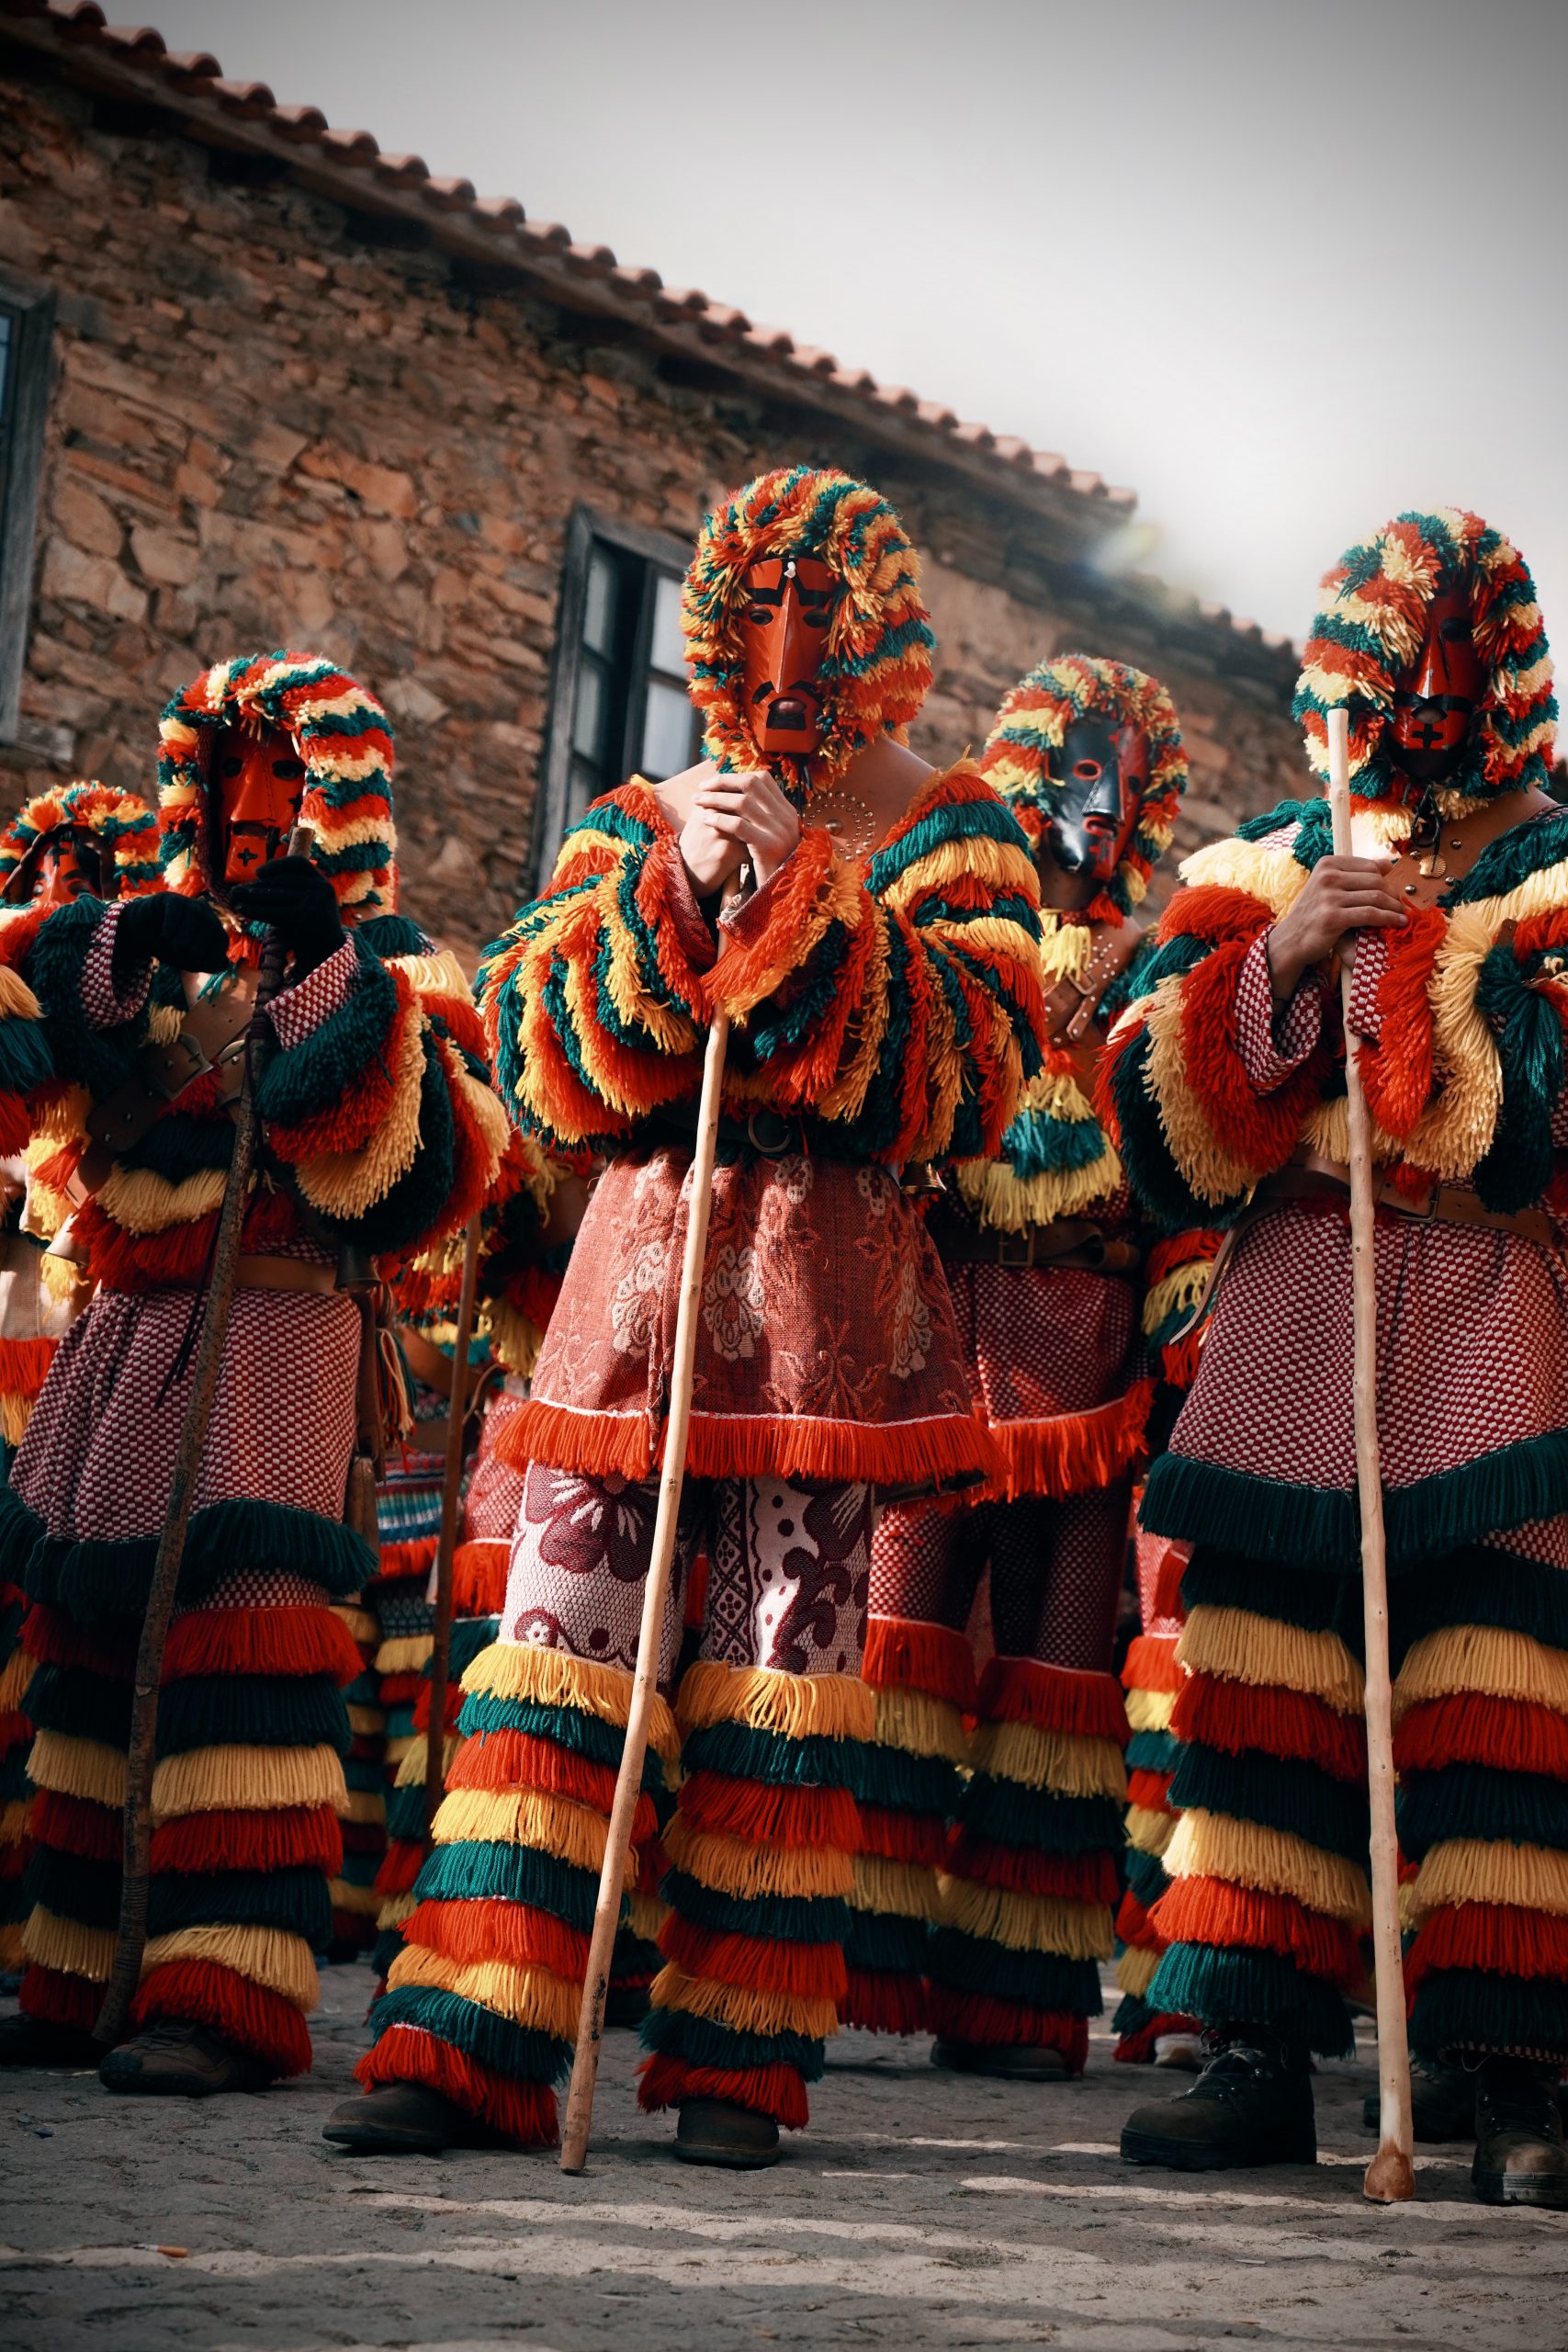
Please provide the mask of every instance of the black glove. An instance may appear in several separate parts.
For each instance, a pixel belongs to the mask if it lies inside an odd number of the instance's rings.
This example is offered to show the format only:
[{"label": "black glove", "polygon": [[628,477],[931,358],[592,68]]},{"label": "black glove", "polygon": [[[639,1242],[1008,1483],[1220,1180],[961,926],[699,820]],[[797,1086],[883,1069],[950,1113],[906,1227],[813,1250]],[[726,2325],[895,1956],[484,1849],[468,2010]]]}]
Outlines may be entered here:
[{"label": "black glove", "polygon": [[182,971],[211,973],[225,969],[228,959],[228,934],[216,910],[207,902],[164,890],[125,902],[118,916],[113,948],[113,973],[117,988],[122,988],[139,965],[155,959]]},{"label": "black glove", "polygon": [[293,955],[292,978],[298,980],[333,954],[346,937],[333,884],[305,855],[287,855],[269,862],[251,881],[230,888],[229,902],[246,922],[265,922]]}]

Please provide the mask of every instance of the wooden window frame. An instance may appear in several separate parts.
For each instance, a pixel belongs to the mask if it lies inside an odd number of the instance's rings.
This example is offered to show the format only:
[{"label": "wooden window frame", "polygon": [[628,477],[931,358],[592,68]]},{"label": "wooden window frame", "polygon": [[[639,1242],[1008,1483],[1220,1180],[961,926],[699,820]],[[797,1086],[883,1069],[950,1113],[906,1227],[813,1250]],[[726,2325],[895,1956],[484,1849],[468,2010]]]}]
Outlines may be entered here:
[{"label": "wooden window frame", "polygon": [[[545,886],[565,829],[570,787],[573,722],[581,658],[591,556],[595,540],[671,572],[683,573],[691,560],[691,544],[585,504],[576,505],[570,517],[551,676],[544,757],[525,890],[531,899]],[[633,662],[637,683],[626,714],[628,738],[639,741],[646,715],[646,682],[653,608],[653,598],[646,596],[639,615]]]},{"label": "wooden window frame", "polygon": [[53,334],[56,301],[53,288],[0,270],[0,304],[13,314],[16,322],[4,427],[7,454],[0,514],[0,743],[15,743],[17,735],[37,557],[41,479],[51,386]]}]

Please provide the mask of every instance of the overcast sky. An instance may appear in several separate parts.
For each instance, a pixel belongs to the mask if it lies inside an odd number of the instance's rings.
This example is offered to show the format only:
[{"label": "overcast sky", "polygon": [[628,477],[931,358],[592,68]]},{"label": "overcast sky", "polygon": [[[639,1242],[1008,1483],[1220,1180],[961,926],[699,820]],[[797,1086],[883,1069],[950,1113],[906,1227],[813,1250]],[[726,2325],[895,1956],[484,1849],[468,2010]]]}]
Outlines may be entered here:
[{"label": "overcast sky", "polygon": [[1568,650],[1568,445],[1564,445],[1567,0],[149,0],[148,14],[174,48],[209,47],[231,75],[266,79],[281,103],[303,102],[524,208],[839,356],[1138,491],[1142,563],[1272,627],[1303,633],[1318,577],[1345,545],[1406,504],[1468,503],[1517,539]]}]

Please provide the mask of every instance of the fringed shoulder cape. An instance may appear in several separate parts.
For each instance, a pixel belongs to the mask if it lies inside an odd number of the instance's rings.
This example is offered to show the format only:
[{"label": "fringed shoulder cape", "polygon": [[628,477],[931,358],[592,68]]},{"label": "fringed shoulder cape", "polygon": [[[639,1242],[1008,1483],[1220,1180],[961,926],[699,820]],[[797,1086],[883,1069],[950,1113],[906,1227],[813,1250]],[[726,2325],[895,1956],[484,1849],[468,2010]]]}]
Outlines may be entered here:
[{"label": "fringed shoulder cape", "polygon": [[[1143,1516],[1152,1531],[1240,1553],[1352,1573],[1359,1556],[1351,1423],[1349,1248],[1345,1201],[1254,1201],[1258,1188],[1303,1151],[1347,1161],[1343,1034],[1337,990],[1309,973],[1286,1006],[1273,1001],[1266,941],[1331,842],[1325,802],[1283,806],[1186,861],[1183,888],[1160,922],[1148,990],[1118,1022],[1101,1074],[1100,1106],[1139,1198],[1167,1226],[1240,1226],[1218,1285],[1196,1379],[1168,1453],[1152,1471]],[[1564,1025],[1568,1018],[1568,815],[1547,813],[1495,840],[1436,907],[1411,907],[1407,925],[1359,943],[1351,1026],[1385,1179],[1419,1211],[1433,1184],[1464,1186],[1498,1215],[1568,1208],[1562,1180]],[[1568,1564],[1562,1503],[1568,1469],[1568,1289],[1559,1251],[1517,1231],[1382,1210],[1378,1220],[1382,1432],[1391,1563],[1473,1545],[1513,1546]]]},{"label": "fringed shoulder cape", "polygon": [[480,992],[500,1090],[515,1120],[553,1148],[607,1154],[525,1408],[506,1435],[514,1453],[597,1474],[647,1476],[657,1461],[679,1273],[682,1206],[706,1027],[721,1006],[733,1023],[699,1339],[691,1465],[700,1476],[781,1475],[923,1485],[987,1469],[989,1444],[971,1406],[940,1269],[894,1173],[900,1164],[994,1153],[1039,1062],[1038,886],[1024,836],[971,762],[930,779],[874,855],[849,861],[809,822],[790,859],[716,933],[697,905],[672,831],[651,788],[637,780],[597,804],[568,835],[548,890],[485,959]]}]

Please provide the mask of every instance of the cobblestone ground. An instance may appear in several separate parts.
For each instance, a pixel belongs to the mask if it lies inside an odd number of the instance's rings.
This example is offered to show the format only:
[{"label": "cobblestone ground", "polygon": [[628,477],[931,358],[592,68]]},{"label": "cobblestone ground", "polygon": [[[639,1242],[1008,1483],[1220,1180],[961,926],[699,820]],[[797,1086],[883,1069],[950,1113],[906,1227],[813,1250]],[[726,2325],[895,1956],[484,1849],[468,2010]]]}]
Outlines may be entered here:
[{"label": "cobblestone ground", "polygon": [[1467,2150],[1425,2153],[1417,2203],[1391,2211],[1368,2207],[1359,2193],[1368,2143],[1358,2126],[1369,2064],[1327,2067],[1319,2077],[1320,2165],[1201,2181],[1123,2168],[1114,2155],[1119,2125],[1131,2103],[1183,2079],[1112,2065],[1102,2029],[1082,2085],[1032,2088],[937,2075],[926,2052],[853,2033],[834,2045],[810,2130],[773,2174],[746,2177],[680,2166],[668,2153],[673,2119],[640,2119],[633,2106],[634,2037],[607,2037],[590,2171],[569,2181],[550,2158],[463,2151],[439,2159],[366,2160],[330,2150],[318,2135],[327,2108],[349,2087],[369,1978],[365,1968],[327,1970],[315,2075],[265,2098],[193,2105],[111,2099],[89,2074],[0,2077],[0,2340],[10,2352],[231,2352],[418,2347],[420,2352],[753,2352],[756,2346],[1062,2346],[1090,2352],[1163,2352],[1240,2342],[1327,2352],[1399,2346],[1558,2352],[1568,2344],[1568,2216],[1499,2214],[1469,2202]]}]

